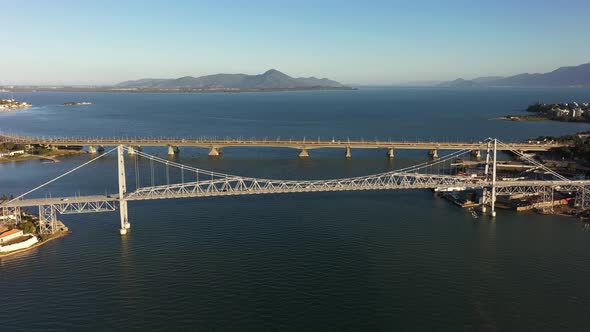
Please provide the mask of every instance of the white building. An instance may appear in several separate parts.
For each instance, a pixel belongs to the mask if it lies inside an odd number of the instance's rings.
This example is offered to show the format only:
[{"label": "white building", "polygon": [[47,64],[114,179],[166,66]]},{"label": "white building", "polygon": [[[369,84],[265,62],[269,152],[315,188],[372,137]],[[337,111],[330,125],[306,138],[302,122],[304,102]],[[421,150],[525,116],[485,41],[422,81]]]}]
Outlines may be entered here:
[{"label": "white building", "polygon": [[12,221],[10,220],[15,221],[17,220],[17,216],[14,214],[10,214],[8,215],[0,215],[0,220],[6,221],[4,220]]},{"label": "white building", "polygon": [[31,234],[26,234],[23,236],[28,236],[28,239],[25,240],[20,242],[8,245],[0,245],[0,252],[9,252],[23,249],[28,248],[40,241],[38,241],[37,237]]},{"label": "white building", "polygon": [[551,110],[553,112],[554,116],[568,116],[570,112],[570,110],[569,109],[565,109],[555,108]]},{"label": "white building", "polygon": [[11,157],[17,155],[21,155],[25,153],[25,151],[23,150],[15,150],[17,151],[1,152],[0,153],[0,158],[5,157]]},{"label": "white building", "polygon": [[574,118],[582,116],[583,112],[583,111],[580,107],[572,109],[571,114],[572,117]]},{"label": "white building", "polygon": [[0,234],[0,244],[4,243],[16,238],[23,236],[23,231],[19,229],[12,229],[12,230],[4,232],[5,233]]}]

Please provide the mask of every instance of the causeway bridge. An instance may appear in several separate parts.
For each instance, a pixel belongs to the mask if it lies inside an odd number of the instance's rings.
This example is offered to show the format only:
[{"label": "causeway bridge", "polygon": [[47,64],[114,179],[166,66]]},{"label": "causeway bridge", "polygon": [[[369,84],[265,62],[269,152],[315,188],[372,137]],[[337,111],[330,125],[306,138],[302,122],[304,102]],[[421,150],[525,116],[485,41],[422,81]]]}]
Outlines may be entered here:
[{"label": "causeway bridge", "polygon": [[[7,141],[22,144],[34,144],[48,146],[87,146],[90,153],[95,153],[109,146],[125,145],[131,155],[143,146],[158,146],[167,147],[169,156],[180,152],[180,147],[195,147],[204,148],[209,150],[208,156],[219,156],[222,148],[231,147],[260,147],[289,148],[299,150],[299,158],[309,157],[309,150],[315,149],[334,148],[343,150],[347,158],[352,157],[351,149],[386,149],[388,158],[393,158],[396,149],[425,150],[434,158],[438,158],[439,150],[470,150],[474,156],[481,157],[481,151],[487,149],[486,141],[472,142],[439,142],[417,141],[344,140],[331,139],[327,140],[291,139],[287,140],[278,138],[274,139],[211,138],[177,138],[163,137],[159,138],[133,137],[90,138],[80,137],[65,138],[35,137],[6,134],[0,134],[0,141]],[[565,143],[536,141],[511,143],[497,147],[499,151],[517,150],[522,152],[547,151],[552,148],[567,146]]]},{"label": "causeway bridge", "polygon": [[[582,209],[590,208],[590,181],[573,181],[548,168],[519,151],[521,147],[503,143],[490,137],[475,147],[485,147],[485,161],[482,173],[477,176],[468,176],[453,168],[457,159],[471,152],[474,145],[468,145],[463,149],[455,150],[443,156],[416,165],[378,174],[335,179],[289,180],[260,178],[221,173],[202,169],[154,156],[128,146],[111,142],[115,147],[72,169],[67,172],[36,187],[11,200],[0,203],[0,223],[20,218],[22,208],[30,207],[38,209],[41,233],[51,234],[56,231],[57,214],[109,212],[120,210],[120,234],[126,235],[131,226],[128,217],[128,201],[232,196],[239,195],[265,195],[287,193],[353,191],[427,189],[457,191],[472,189],[481,191],[481,209],[484,214],[489,207],[492,218],[496,215],[495,204],[497,196],[515,194],[538,195],[546,202],[553,202],[554,192],[567,192],[576,194],[575,204]],[[112,153],[117,153],[118,193],[65,197],[40,197],[41,189],[54,182]],[[531,164],[541,179],[510,180],[504,181],[496,179],[497,154],[500,150],[513,152]],[[130,165],[126,165],[124,152],[135,154]],[[127,183],[134,184],[133,190]],[[546,209],[553,209],[552,203]],[[49,141],[38,141],[34,144]]]}]

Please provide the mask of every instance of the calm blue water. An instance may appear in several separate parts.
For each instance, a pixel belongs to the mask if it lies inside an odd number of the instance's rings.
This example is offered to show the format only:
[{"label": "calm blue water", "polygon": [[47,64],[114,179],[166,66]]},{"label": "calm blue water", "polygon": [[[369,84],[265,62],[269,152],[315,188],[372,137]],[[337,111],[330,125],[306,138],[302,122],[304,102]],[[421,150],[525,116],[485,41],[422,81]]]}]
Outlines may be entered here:
[{"label": "calm blue water", "polygon": [[[426,191],[323,193],[138,202],[130,203],[131,234],[122,239],[118,233],[118,213],[61,216],[73,234],[21,255],[0,259],[0,289],[4,304],[0,310],[1,330],[310,330],[471,330],[493,331],[516,330],[588,330],[590,301],[590,232],[575,219],[500,211],[494,223],[486,217],[477,218]],[[290,137],[434,139],[479,139],[494,135],[506,141],[550,134],[559,135],[588,129],[589,125],[551,122],[510,122],[489,120],[498,116],[517,113],[534,101],[590,100],[590,89],[472,89],[396,89],[308,92],[189,94],[45,93],[15,94],[15,98],[31,102],[37,107],[20,112],[0,115],[0,129],[23,134],[95,136],[105,135]],[[353,158],[347,161],[339,150],[313,150],[310,160],[299,160],[294,149],[225,149],[220,159],[208,159],[205,150],[186,148],[175,158],[180,162],[222,172],[279,178],[325,178],[376,173],[425,160],[425,151],[399,151],[393,161],[384,158],[385,151],[353,150]],[[0,193],[20,193],[90,159],[85,155],[66,157],[60,163],[44,164],[37,161],[0,164]],[[115,158],[109,156],[54,184],[38,195],[85,194],[115,190]],[[93,101],[89,107],[60,107],[66,101]],[[150,148],[147,152],[165,156],[163,148]]]},{"label": "calm blue water", "polygon": [[[578,130],[588,130],[589,125],[552,122],[530,123],[495,121],[489,119],[509,114],[525,113],[524,109],[534,101],[559,102],[567,100],[590,101],[590,89],[459,89],[400,88],[396,89],[365,89],[349,91],[285,92],[261,93],[144,94],[128,93],[52,93],[44,92],[14,94],[19,99],[29,101],[37,107],[17,113],[3,114],[0,120],[0,129],[26,134],[49,135],[104,136],[109,135],[136,136],[172,136],[262,137],[303,138],[316,139],[320,137],[380,139],[478,139],[494,136],[506,140],[526,138],[531,136],[568,133]],[[83,107],[62,107],[63,101],[89,101],[94,105]],[[0,97],[9,95],[0,93]]]}]

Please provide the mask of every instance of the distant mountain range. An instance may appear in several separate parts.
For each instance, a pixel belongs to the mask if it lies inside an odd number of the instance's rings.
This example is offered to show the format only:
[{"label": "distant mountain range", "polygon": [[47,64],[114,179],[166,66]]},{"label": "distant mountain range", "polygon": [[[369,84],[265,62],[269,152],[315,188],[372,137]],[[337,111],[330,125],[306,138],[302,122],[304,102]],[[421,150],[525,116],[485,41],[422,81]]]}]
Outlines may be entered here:
[{"label": "distant mountain range", "polygon": [[314,77],[300,78],[294,78],[274,69],[271,69],[262,74],[257,75],[235,74],[219,74],[197,77],[187,76],[175,79],[143,79],[121,82],[114,87],[119,88],[158,89],[191,89],[214,90],[234,89],[239,90],[292,89],[334,88],[347,88],[338,82],[325,78],[318,79]]},{"label": "distant mountain range", "polygon": [[506,77],[495,76],[487,77],[482,77],[470,80],[460,78],[453,81],[440,83],[438,86],[447,87],[467,87],[484,86],[527,87],[563,87],[586,86],[590,86],[590,63],[568,67],[563,67],[548,73],[542,73],[531,74],[527,73]]}]

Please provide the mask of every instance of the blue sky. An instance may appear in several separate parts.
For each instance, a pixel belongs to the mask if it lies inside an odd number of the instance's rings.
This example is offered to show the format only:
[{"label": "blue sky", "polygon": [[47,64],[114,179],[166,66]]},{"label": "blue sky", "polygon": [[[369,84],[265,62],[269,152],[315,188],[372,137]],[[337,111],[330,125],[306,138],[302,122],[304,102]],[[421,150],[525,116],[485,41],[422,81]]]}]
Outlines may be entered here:
[{"label": "blue sky", "polygon": [[545,72],[564,65],[574,65],[590,62],[590,25],[587,18],[590,11],[590,1],[503,0],[489,1],[464,0],[448,1],[330,1],[263,1],[259,0],[239,1],[113,1],[109,0],[93,1],[0,0],[0,37],[3,41],[0,51],[0,84],[104,84],[145,77],[171,78],[188,75],[197,76],[222,72],[260,73],[273,67],[293,76],[309,76],[328,77],[346,83],[383,84],[425,80],[441,80],[492,75],[508,75],[523,72]]}]

